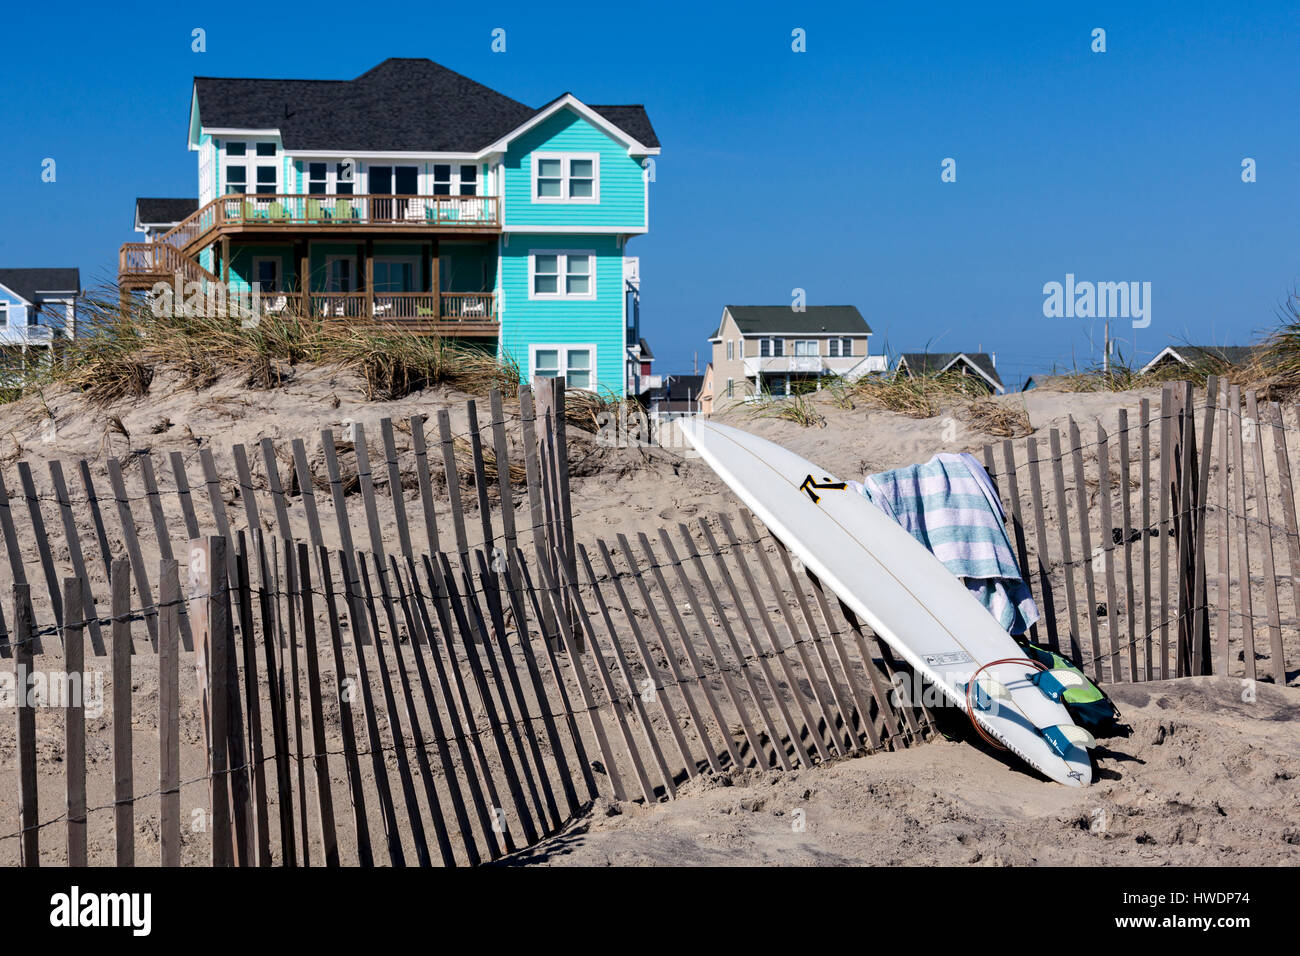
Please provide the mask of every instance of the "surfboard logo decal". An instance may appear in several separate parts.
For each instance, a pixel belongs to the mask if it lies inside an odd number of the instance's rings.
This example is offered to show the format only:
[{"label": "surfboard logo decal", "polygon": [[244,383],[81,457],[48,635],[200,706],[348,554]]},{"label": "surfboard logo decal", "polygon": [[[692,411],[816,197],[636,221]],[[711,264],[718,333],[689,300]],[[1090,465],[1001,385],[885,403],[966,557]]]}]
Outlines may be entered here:
[{"label": "surfboard logo decal", "polygon": [[813,478],[812,474],[808,474],[798,489],[807,493],[814,504],[818,503],[821,497],[815,490],[844,490],[848,487],[846,482],[835,482],[828,478],[823,478],[822,482],[818,482]]}]

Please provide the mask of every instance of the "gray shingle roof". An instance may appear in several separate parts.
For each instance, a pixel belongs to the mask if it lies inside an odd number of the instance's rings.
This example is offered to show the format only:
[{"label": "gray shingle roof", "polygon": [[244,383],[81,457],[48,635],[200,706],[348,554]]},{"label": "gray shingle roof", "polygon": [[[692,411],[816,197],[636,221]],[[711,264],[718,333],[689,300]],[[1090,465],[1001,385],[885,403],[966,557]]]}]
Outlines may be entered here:
[{"label": "gray shingle roof", "polygon": [[999,386],[1004,386],[989,354],[981,352],[947,352],[943,353],[923,352],[921,353],[902,353],[899,358],[900,363],[905,363],[908,369],[915,374],[938,374],[959,359],[963,359],[972,366],[976,367]]},{"label": "gray shingle roof", "polygon": [[[867,335],[872,332],[856,306],[850,305],[807,306],[803,312],[795,312],[790,305],[768,306],[748,306],[726,305],[725,310],[730,313],[744,335],[767,335],[780,333]],[[712,337],[717,338],[721,331],[721,323]]]},{"label": "gray shingle roof", "polygon": [[141,224],[155,224],[178,223],[198,209],[198,198],[150,198],[142,197],[136,199],[136,221]]},{"label": "gray shingle roof", "polygon": [[34,302],[38,292],[80,292],[79,268],[16,268],[14,269],[0,269],[0,284],[11,290],[29,302]]},{"label": "gray shingle roof", "polygon": [[[195,77],[200,122],[208,128],[279,129],[286,150],[328,150],[450,152],[475,152],[527,121],[539,111],[425,58],[390,58],[351,81]],[[659,145],[642,106],[591,107],[647,146]]]}]

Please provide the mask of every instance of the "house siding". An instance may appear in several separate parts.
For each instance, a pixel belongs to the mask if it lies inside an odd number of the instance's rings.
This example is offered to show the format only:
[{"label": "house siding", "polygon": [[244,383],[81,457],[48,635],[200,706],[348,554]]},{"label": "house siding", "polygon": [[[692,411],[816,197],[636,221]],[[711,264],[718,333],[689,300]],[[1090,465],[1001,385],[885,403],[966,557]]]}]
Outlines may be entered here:
[{"label": "house siding", "polygon": [[0,285],[0,302],[7,306],[7,324],[0,327],[0,343],[17,343],[22,341],[21,335],[16,330],[26,326],[27,322],[27,302],[20,297]]},{"label": "house siding", "polygon": [[[596,348],[597,389],[623,395],[626,351],[623,311],[623,254],[613,235],[518,235],[502,246],[500,275],[504,304],[499,356],[518,365],[523,379],[530,380],[530,344],[594,344]],[[565,250],[594,250],[597,298],[584,301],[540,301],[529,299],[529,255],[535,251],[560,251]]]},{"label": "house siding", "polygon": [[[561,110],[511,143],[504,160],[504,210],[506,227],[529,225],[623,227],[633,232],[643,229],[646,222],[644,172],[639,161],[628,155],[626,148],[568,108]],[[583,152],[599,154],[599,203],[575,203],[534,202],[532,196],[532,154],[539,152]]]}]

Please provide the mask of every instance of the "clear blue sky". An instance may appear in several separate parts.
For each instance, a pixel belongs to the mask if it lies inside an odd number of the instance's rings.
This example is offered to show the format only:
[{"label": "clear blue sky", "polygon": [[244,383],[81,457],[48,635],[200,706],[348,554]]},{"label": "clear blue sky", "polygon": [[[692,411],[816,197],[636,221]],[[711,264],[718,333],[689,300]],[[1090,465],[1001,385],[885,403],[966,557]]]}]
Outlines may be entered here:
[{"label": "clear blue sky", "polygon": [[[1005,379],[1100,356],[1100,322],[1043,318],[1043,284],[1073,273],[1081,280],[1152,282],[1152,324],[1135,335],[1143,357],[1172,340],[1240,344],[1275,323],[1279,304],[1300,280],[1296,250],[1298,13],[1280,4],[1024,4],[989,10],[985,4],[623,4],[624,15],[588,17],[572,4],[477,4],[365,5],[316,1],[286,18],[267,5],[21,5],[5,12],[7,42],[0,88],[0,266],[80,266],[85,284],[112,278],[118,244],[130,240],[134,197],[196,194],[196,157],[184,147],[192,75],[352,78],[389,56],[426,56],[527,103],[538,106],[566,90],[591,103],[644,102],[664,145],[651,195],[651,233],[628,246],[643,262],[643,331],[658,355],[657,371],[688,371],[726,304],[784,303],[801,287],[812,304],[855,303],[877,332],[874,349],[995,350]],[[193,27],[207,29],[207,53],[190,52]],[[491,30],[507,30],[507,53],[490,52]],[[57,159],[57,183],[39,180],[44,157]],[[1241,182],[1242,158],[1257,160],[1258,182]],[[939,180],[944,157],[957,161],[957,183]],[[1106,29],[1107,53],[1091,52],[1091,31]],[[807,32],[807,53],[791,52],[791,30]]]}]

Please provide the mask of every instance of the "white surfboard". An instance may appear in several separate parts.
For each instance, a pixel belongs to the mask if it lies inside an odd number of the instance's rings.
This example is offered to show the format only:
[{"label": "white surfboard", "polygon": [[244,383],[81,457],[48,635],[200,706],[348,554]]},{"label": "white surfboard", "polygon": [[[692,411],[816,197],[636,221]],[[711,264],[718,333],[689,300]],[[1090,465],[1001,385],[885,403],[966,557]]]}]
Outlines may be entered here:
[{"label": "white surfboard", "polygon": [[[698,419],[676,422],[694,449],[782,542],[910,665],[930,680],[958,707],[967,711],[967,683],[983,665],[1007,659],[1024,662],[1025,654],[960,580],[909,533],[827,471],[776,444],[738,429]],[[977,684],[1001,699],[993,702],[983,694],[974,718],[996,740],[1047,777],[1070,786],[1088,786],[1092,777],[1091,762],[1083,745],[1088,736],[1075,726],[1064,705],[1049,698],[1031,679],[1037,668],[1025,662],[992,665],[980,673]]]}]

